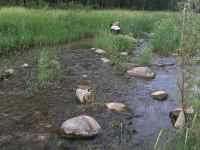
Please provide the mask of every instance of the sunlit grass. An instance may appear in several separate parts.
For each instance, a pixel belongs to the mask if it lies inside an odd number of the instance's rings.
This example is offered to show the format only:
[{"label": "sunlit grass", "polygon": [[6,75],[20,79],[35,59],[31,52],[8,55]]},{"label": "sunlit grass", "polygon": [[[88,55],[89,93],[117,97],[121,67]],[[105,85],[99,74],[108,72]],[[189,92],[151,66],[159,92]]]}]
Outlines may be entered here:
[{"label": "sunlit grass", "polygon": [[169,17],[173,13],[161,12],[155,12],[131,11],[112,10],[102,11],[83,11],[75,11],[49,10],[41,9],[37,10],[33,9],[28,9],[17,7],[11,7],[7,8],[0,8],[0,37],[1,35],[0,44],[0,53],[2,54],[30,47],[37,45],[46,45],[55,44],[74,41],[85,37],[98,35],[98,34],[109,30],[109,24],[117,20],[120,21],[121,25],[122,33],[125,34],[131,32],[136,36],[140,35],[145,31],[149,31],[154,29],[157,21],[161,20],[161,18]]}]

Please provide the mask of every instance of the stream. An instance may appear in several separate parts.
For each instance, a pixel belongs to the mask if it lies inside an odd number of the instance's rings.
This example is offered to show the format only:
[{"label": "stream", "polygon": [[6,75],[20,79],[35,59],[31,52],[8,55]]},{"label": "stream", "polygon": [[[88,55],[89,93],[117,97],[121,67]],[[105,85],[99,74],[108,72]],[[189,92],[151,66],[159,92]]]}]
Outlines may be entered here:
[{"label": "stream", "polygon": [[[178,100],[176,82],[178,72],[175,58],[171,57],[162,57],[154,54],[152,68],[156,73],[156,78],[152,80],[147,80],[131,77],[126,74],[120,73],[109,64],[103,63],[100,61],[101,56],[96,54],[90,50],[91,46],[91,41],[84,41],[66,45],[48,47],[59,54],[59,61],[61,65],[67,69],[64,76],[64,80],[56,87],[45,89],[37,93],[32,94],[28,94],[26,90],[26,85],[24,81],[27,72],[34,68],[35,64],[28,62],[23,62],[27,60],[27,55],[31,55],[34,50],[29,50],[25,52],[19,52],[11,58],[13,62],[18,61],[25,63],[30,63],[31,68],[25,69],[17,69],[16,73],[8,80],[0,81],[0,149],[3,150],[60,150],[86,150],[94,149],[111,150],[117,149],[136,150],[153,149],[158,134],[161,129],[169,129],[173,128],[169,118],[169,112],[178,107]],[[88,115],[94,118],[101,125],[102,129],[101,134],[94,138],[82,140],[69,140],[61,138],[58,132],[61,125],[66,120],[81,115]],[[95,103],[87,105],[82,105],[76,100],[75,91],[78,85],[91,85],[95,92]],[[130,112],[118,112],[108,111],[104,104],[107,102],[119,102],[125,104],[130,108]],[[150,94],[157,90],[164,90],[170,95],[166,101],[157,101],[151,98]],[[140,39],[137,47],[134,51],[134,60],[137,61],[141,51],[147,42],[145,39]],[[89,76],[85,79],[83,75]]]}]

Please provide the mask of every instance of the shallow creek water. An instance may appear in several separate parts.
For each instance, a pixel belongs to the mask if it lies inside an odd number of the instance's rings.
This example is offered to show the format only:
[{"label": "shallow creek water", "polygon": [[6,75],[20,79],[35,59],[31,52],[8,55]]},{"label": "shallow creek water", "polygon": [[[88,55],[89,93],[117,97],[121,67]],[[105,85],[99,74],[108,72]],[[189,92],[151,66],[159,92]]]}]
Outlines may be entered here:
[{"label": "shallow creek water", "polygon": [[[155,80],[147,80],[131,77],[117,71],[111,65],[102,63],[100,59],[102,56],[96,54],[90,50],[91,42],[85,41],[67,45],[50,47],[50,49],[57,51],[59,54],[59,61],[63,67],[68,68],[64,76],[64,80],[56,87],[46,89],[38,93],[29,95],[26,90],[26,85],[24,81],[27,72],[34,68],[34,62],[22,62],[25,63],[30,63],[31,67],[27,69],[14,68],[18,71],[8,80],[0,82],[0,149],[5,150],[67,150],[72,150],[101,149],[105,150],[118,149],[137,150],[152,149],[155,143],[159,129],[168,129],[172,128],[168,113],[178,106],[176,87],[176,83],[177,69],[176,65],[169,65],[160,67],[156,64],[174,63],[175,59],[171,57],[164,57],[154,56],[152,69],[157,72]],[[58,130],[62,123],[66,120],[79,115],[88,115],[96,119],[102,128],[101,134],[94,138],[82,140],[71,140],[63,139],[58,135]],[[91,85],[95,91],[96,100],[94,104],[86,105],[80,105],[75,96],[75,91],[78,85]],[[108,111],[103,104],[107,102],[120,102],[126,105],[130,108],[130,112],[121,113]],[[166,90],[169,94],[169,98],[165,101],[160,102],[152,99],[149,94],[156,90]],[[11,61],[22,60],[27,60],[27,53],[31,54],[35,50],[30,50],[26,52],[20,52],[20,55],[13,56]],[[136,61],[146,42],[143,38],[139,43],[138,47],[134,51],[134,57]],[[83,78],[82,75],[87,75],[87,78]]]}]

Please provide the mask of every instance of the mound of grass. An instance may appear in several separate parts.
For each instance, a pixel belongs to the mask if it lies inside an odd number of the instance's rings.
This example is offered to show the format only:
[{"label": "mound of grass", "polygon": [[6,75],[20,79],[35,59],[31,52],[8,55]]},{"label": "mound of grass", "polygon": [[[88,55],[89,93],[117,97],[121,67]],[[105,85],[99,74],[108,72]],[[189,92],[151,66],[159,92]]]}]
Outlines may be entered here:
[{"label": "mound of grass", "polygon": [[99,48],[103,49],[106,51],[107,57],[108,55],[111,59],[112,63],[118,70],[125,71],[127,66],[126,67],[127,58],[123,57],[120,56],[120,52],[125,52],[132,53],[133,50],[135,45],[134,46],[134,41],[131,37],[120,35],[107,34],[103,34],[99,36],[94,40],[93,46]]},{"label": "mound of grass", "polygon": [[180,25],[179,27],[178,22],[173,19],[169,19],[169,18],[161,21],[155,31],[155,34],[151,42],[152,45],[155,52],[159,53],[163,55],[168,55],[175,51],[176,51],[177,47],[178,49],[180,45]]},{"label": "mound of grass", "polygon": [[32,73],[30,78],[27,82],[28,88],[34,91],[37,91],[38,89],[47,87],[51,85],[51,82],[54,83],[58,80],[55,79],[58,78],[62,73],[61,67],[58,61],[57,60],[57,56],[54,52],[50,51],[49,51],[44,50],[40,51],[36,57],[37,64],[36,68]]},{"label": "mound of grass", "polygon": [[132,39],[126,36],[120,35],[104,34],[99,36],[94,40],[94,47],[100,48],[106,50],[107,54],[112,55],[112,54],[116,54],[116,55],[120,53],[121,52],[129,52],[129,53],[133,50],[134,46],[134,44],[133,40],[130,40]]},{"label": "mound of grass", "polygon": [[149,66],[151,65],[152,56],[153,56],[152,46],[149,46],[145,48],[142,50],[142,52],[140,56],[140,62],[142,65]]}]

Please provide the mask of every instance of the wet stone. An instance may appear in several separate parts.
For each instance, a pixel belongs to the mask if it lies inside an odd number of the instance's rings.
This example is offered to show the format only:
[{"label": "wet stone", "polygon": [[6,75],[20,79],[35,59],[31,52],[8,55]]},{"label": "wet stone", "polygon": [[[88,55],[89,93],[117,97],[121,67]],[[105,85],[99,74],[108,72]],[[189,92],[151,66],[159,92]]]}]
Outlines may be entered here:
[{"label": "wet stone", "polygon": [[128,75],[138,77],[152,79],[154,79],[156,75],[157,74],[150,69],[151,68],[145,67],[136,67],[132,69],[127,71]]},{"label": "wet stone", "polygon": [[91,48],[91,50],[96,50],[96,48]]},{"label": "wet stone", "polygon": [[23,68],[28,68],[30,66],[26,63],[21,66]]},{"label": "wet stone", "polygon": [[76,96],[80,103],[85,104],[91,102],[92,102],[93,98],[91,89],[86,86],[81,86],[83,87],[78,86],[80,87],[76,90]]},{"label": "wet stone", "polygon": [[82,115],[82,116],[72,118],[64,122],[61,127],[61,131],[62,137],[67,138],[77,139],[82,138],[94,137],[95,136],[100,133],[101,128],[97,121],[91,117],[89,116]]},{"label": "wet stone", "polygon": [[101,60],[103,63],[107,63],[111,61],[110,60],[106,58],[101,58]]},{"label": "wet stone", "polygon": [[114,102],[112,103],[106,103],[106,105],[109,110],[113,110],[121,112],[119,111],[125,111],[126,107],[125,105],[121,103]]},{"label": "wet stone", "polygon": [[168,97],[168,93],[164,91],[156,91],[157,92],[153,92],[151,95],[151,97],[157,100],[166,100]]},{"label": "wet stone", "polygon": [[105,50],[100,49],[96,49],[95,52],[99,54],[104,54],[105,52]]}]

